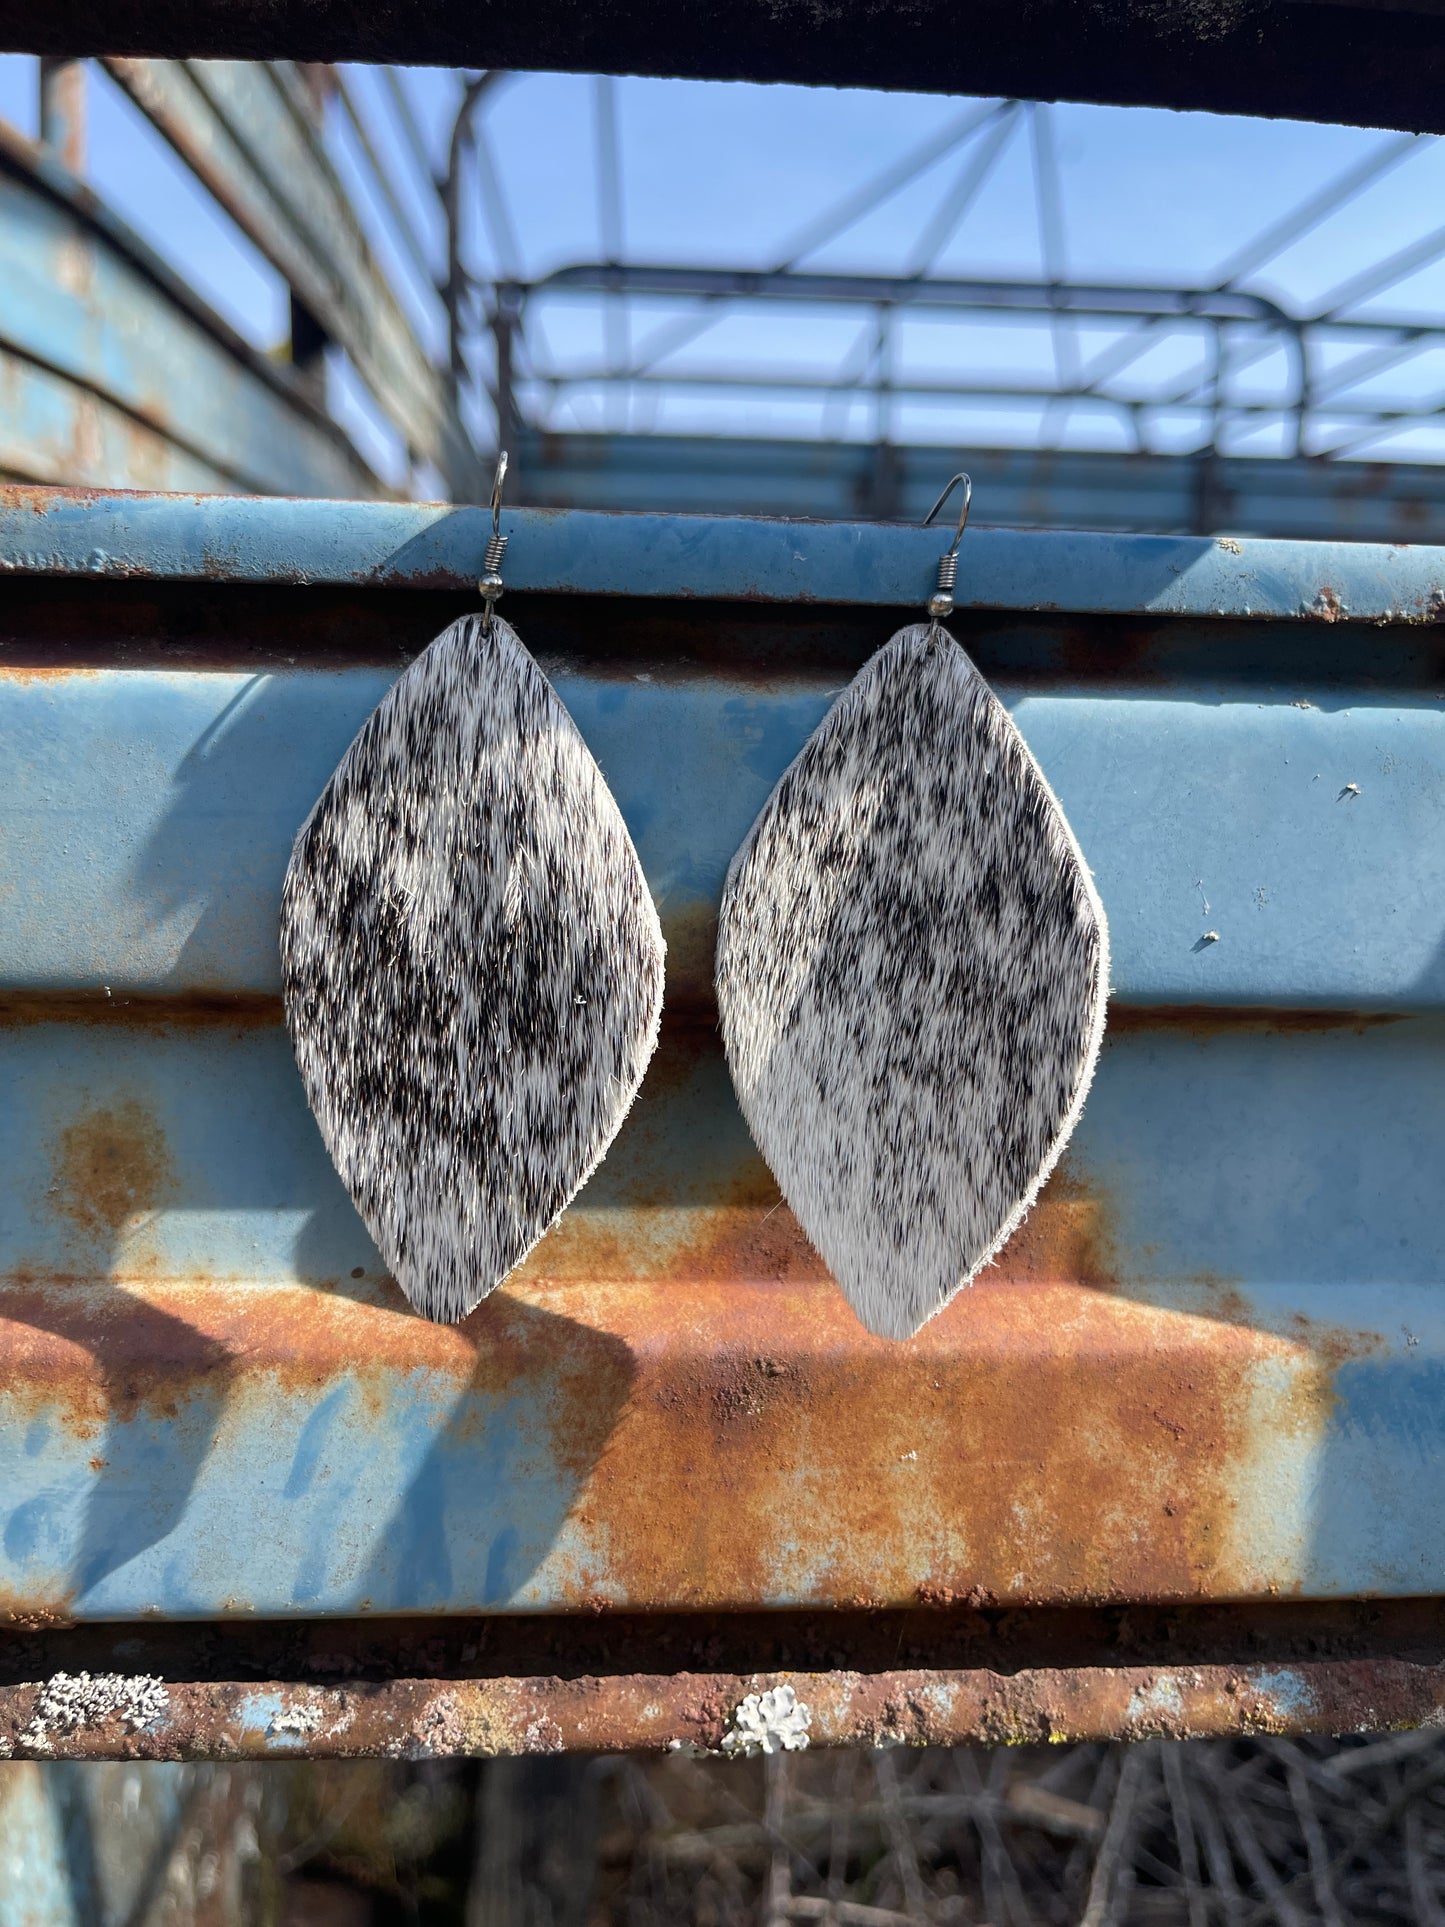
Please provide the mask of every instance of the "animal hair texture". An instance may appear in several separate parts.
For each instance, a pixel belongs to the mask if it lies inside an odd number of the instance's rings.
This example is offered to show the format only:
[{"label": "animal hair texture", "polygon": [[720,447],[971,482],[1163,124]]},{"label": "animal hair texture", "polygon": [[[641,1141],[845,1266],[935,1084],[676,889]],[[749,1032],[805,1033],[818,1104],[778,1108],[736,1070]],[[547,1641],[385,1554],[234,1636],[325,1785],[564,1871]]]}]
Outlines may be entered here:
[{"label": "animal hair texture", "polygon": [[524,1259],[599,1163],[626,1115],[657,1041],[665,950],[655,908],[619,809],[573,721],[511,628],[497,617],[469,616],[452,625],[404,672],[353,741],[297,838],[283,890],[281,949],[286,1009],[296,1060],[326,1146],[383,1258],[416,1309],[438,1322],[459,1320]]},{"label": "animal hair texture", "polygon": [[1078,1121],[1102,1041],[1108,981],[1107,929],[1103,910],[1067,820],[1012,720],[953,637],[926,622],[903,629],[863,667],[784,774],[731,864],[722,907],[715,974],[725,1047],[742,1110],[792,1209],[868,1329],[891,1339],[910,1336],[991,1261],[1024,1218]]}]

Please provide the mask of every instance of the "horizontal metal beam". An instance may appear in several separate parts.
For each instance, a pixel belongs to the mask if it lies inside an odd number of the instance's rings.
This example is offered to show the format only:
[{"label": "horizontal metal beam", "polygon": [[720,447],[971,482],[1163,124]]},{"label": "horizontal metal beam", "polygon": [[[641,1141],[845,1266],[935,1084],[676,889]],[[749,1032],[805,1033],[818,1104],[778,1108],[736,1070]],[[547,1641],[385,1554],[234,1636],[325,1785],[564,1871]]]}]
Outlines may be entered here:
[{"label": "horizontal metal beam", "polygon": [[[481,508],[370,502],[279,502],[241,497],[144,496],[4,488],[0,490],[0,573],[242,583],[324,584],[475,591],[491,523]],[[971,527],[960,563],[960,608],[1264,620],[1305,618],[1326,622],[1445,621],[1445,550],[1429,547],[1019,530]],[[515,591],[913,607],[925,601],[936,569],[941,537],[926,528],[862,522],[799,522],[761,518],[516,509],[501,518],[511,536],[506,579]]]},{"label": "horizontal metal beam", "polygon": [[[564,371],[543,367],[515,384],[521,396],[584,390],[617,392],[632,389],[727,395],[741,409],[753,397],[784,395],[857,401],[871,408],[880,400],[946,400],[960,405],[1017,402],[1036,414],[1038,404],[1147,420],[1162,413],[1174,421],[1194,414],[1211,439],[1223,439],[1235,425],[1296,419],[1297,403],[1291,399],[1260,401],[1215,400],[1207,391],[1190,398],[1110,393],[1097,386],[1085,387],[1003,380],[991,383],[912,376],[879,370],[870,376],[830,377],[827,372],[788,372],[771,368],[689,369],[634,372],[625,366],[583,365]],[[1423,426],[1445,413],[1445,403],[1418,406],[1397,402],[1355,402],[1346,396],[1329,402],[1329,424],[1351,424],[1353,441],[1366,440],[1365,430]]]},{"label": "horizontal metal beam", "polygon": [[960,33],[956,10],[937,0],[842,9],[822,31],[812,10],[763,0],[735,0],[726,16],[639,0],[601,10],[580,4],[524,9],[490,0],[424,0],[403,10],[358,8],[344,0],[184,0],[111,0],[101,9],[71,1],[0,0],[0,43],[17,51],[393,62],[488,68],[655,74],[1137,104],[1445,131],[1445,59],[1433,0],[1249,0],[1231,6],[1133,6],[1114,0],[1082,8],[1075,0],[1035,0],[1023,31],[1014,0],[976,0]]},{"label": "horizontal metal beam", "polygon": [[[1342,702],[1316,667],[1300,663],[1285,688],[1229,684],[1221,645],[1213,674],[1175,670],[1162,691],[1168,640],[1137,638],[1125,687],[1066,672],[1045,639],[994,681],[1070,815],[1113,924],[1113,995],[1128,1003],[1418,1012],[1445,1009],[1440,905],[1445,902],[1445,842],[1419,833],[1445,786],[1445,735],[1433,692],[1353,690]],[[276,944],[280,883],[296,831],[346,746],[393,681],[391,668],[308,668],[298,633],[298,666],[190,673],[90,666],[41,678],[0,663],[0,789],[10,810],[0,853],[0,990],[275,996],[281,989]],[[788,688],[755,694],[746,667],[699,673],[679,664],[618,699],[605,652],[556,674],[556,686],[610,781],[638,848],[669,941],[669,1003],[711,1009],[711,925],[730,859],[771,788],[830,706],[839,670],[794,665]],[[1385,662],[1374,631],[1364,631],[1354,683]],[[596,610],[557,642],[576,647],[606,622]],[[677,793],[677,768],[690,771],[685,803]],[[626,642],[626,619],[605,626]]]}]

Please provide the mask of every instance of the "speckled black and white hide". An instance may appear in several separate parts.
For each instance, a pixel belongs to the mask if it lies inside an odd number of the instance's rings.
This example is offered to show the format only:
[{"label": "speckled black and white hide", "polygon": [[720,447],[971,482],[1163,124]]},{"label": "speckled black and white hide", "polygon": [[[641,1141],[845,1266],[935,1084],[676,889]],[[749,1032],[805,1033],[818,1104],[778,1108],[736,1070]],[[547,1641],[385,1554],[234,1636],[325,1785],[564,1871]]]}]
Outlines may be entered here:
[{"label": "speckled black and white hide", "polygon": [[301,1076],[329,1152],[381,1254],[413,1304],[430,1319],[460,1319],[524,1258],[598,1164],[623,1120],[657,1042],[665,951],[655,909],[619,810],[572,720],[507,623],[476,615],[456,622],[407,669],[356,737],[297,838],[283,893],[281,948],[287,1016]]},{"label": "speckled black and white hide", "polygon": [[943,629],[922,624],[901,630],[858,674],[780,781],[732,864],[723,901],[716,981],[727,1055],[744,1114],[796,1215],[869,1330],[894,1338],[912,1335],[988,1262],[1022,1221],[1078,1120],[1102,1039],[1109,970],[1104,912],[1063,813],[1009,716],[958,645]]}]

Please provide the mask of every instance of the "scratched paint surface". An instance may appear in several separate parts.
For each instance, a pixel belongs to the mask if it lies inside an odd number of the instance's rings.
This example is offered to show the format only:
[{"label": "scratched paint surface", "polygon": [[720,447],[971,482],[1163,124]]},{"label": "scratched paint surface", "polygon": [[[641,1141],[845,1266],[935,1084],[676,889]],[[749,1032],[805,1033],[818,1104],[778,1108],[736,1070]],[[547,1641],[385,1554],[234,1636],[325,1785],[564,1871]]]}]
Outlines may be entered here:
[{"label": "scratched paint surface", "polygon": [[[1111,1039],[1070,1159],[996,1269],[907,1346],[862,1333],[780,1201],[733,1104],[706,986],[715,906],[727,860],[762,799],[824,710],[839,677],[805,660],[732,677],[674,656],[570,666],[557,683],[619,795],[670,940],[668,1021],[641,1099],[605,1165],[519,1277],[455,1331],[419,1322],[394,1290],[324,1157],[289,1058],[276,997],[275,905],[290,839],[347,740],[388,683],[381,669],[33,669],[10,647],[0,677],[0,1608],[12,1618],[1092,1602],[1445,1593],[1445,1312],[1438,1186],[1444,1128],[1445,724],[1428,678],[1376,680],[1404,632],[1327,625],[1330,681],[1217,683],[1155,663],[1148,682],[1072,671],[1005,684],[1003,692],[1070,813],[1109,909],[1117,959]],[[1013,594],[1021,605],[1080,569],[1079,600],[1139,607],[1247,593],[1294,607],[1322,558],[1271,544],[1243,588],[1199,545],[1071,544]],[[147,526],[196,559],[237,506],[101,503],[43,509],[20,569],[133,553]],[[753,570],[738,527],[652,519],[658,594],[686,594],[685,579],[794,593],[814,537],[760,525]],[[1334,568],[1355,603],[1424,610],[1432,559]],[[602,581],[626,559],[617,518],[560,518],[553,562]],[[324,577],[377,525],[352,506],[293,505]],[[161,623],[142,584],[122,610],[130,636]],[[996,541],[979,566],[1012,581],[1026,550]],[[836,559],[861,569],[872,535],[832,531]],[[442,552],[413,515],[416,568],[449,566]],[[249,1735],[272,1723],[261,1687],[237,1715]],[[206,633],[225,633],[223,582]]]}]

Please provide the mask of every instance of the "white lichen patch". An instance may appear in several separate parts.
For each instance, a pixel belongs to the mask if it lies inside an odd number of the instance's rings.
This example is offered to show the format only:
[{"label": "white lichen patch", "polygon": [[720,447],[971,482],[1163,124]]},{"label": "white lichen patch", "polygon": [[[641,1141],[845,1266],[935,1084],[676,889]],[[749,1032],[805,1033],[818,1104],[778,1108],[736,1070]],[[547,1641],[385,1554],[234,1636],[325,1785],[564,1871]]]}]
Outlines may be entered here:
[{"label": "white lichen patch", "polygon": [[808,1747],[811,1716],[810,1708],[798,1700],[792,1686],[785,1684],[765,1691],[747,1695],[735,1710],[731,1727],[722,1742],[723,1753],[746,1757],[802,1749]]},{"label": "white lichen patch", "polygon": [[24,1746],[43,1751],[49,1747],[51,1734],[69,1733],[116,1716],[130,1730],[139,1730],[164,1717],[170,1706],[165,1684],[156,1676],[57,1672],[41,1686],[32,1718],[20,1737]]},{"label": "white lichen patch", "polygon": [[293,1704],[282,1709],[272,1716],[268,1724],[268,1732],[274,1736],[293,1736],[304,1738],[317,1732],[321,1724],[321,1712],[316,1704]]}]

